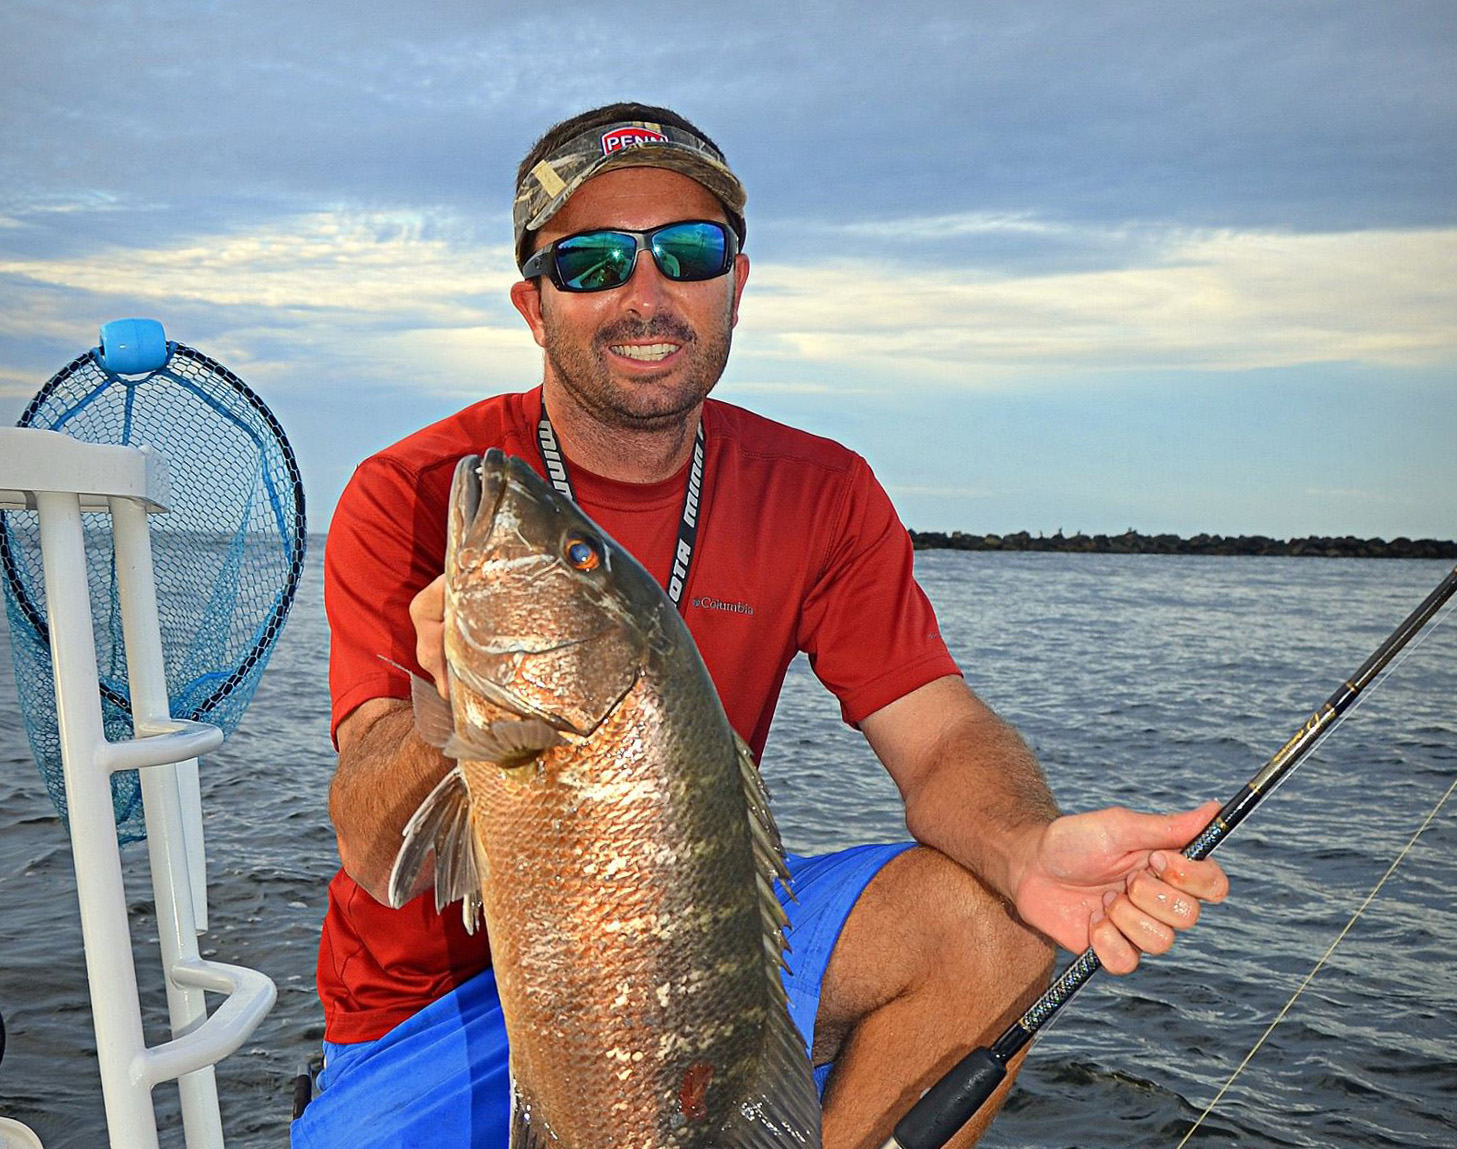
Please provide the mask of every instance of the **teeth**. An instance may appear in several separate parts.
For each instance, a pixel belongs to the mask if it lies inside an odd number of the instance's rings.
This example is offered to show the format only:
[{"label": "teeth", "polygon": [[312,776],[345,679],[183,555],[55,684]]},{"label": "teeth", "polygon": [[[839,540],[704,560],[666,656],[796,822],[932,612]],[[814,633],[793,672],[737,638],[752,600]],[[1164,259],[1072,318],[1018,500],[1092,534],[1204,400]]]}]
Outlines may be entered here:
[{"label": "teeth", "polygon": [[639,361],[652,362],[662,360],[678,349],[677,344],[665,343],[649,345],[618,345],[612,347],[612,351],[616,354]]}]

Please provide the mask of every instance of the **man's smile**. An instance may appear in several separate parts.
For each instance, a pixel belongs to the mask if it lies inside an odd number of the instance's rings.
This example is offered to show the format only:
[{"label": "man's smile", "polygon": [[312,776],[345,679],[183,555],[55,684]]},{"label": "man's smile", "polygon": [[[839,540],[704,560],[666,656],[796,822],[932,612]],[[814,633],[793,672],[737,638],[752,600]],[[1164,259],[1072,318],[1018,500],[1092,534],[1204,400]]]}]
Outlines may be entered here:
[{"label": "man's smile", "polygon": [[610,349],[614,354],[638,361],[654,363],[662,361],[680,349],[680,344],[663,342],[651,344],[611,344]]}]

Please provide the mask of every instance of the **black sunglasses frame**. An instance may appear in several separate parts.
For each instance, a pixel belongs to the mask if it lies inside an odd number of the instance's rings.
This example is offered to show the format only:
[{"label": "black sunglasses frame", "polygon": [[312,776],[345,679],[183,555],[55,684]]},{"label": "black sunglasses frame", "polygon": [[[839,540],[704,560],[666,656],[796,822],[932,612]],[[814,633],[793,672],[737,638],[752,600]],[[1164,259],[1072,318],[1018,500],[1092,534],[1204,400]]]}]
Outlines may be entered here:
[{"label": "black sunglasses frame", "polygon": [[[631,267],[635,269],[638,257],[645,251],[650,254],[660,274],[674,282],[699,282],[721,277],[731,270],[740,248],[739,238],[732,226],[716,220],[690,219],[674,221],[645,231],[635,231],[623,228],[596,228],[563,237],[536,252],[522,265],[521,274],[525,280],[546,275],[559,290],[575,295],[615,289],[626,284],[633,271],[622,282],[594,287],[572,287],[562,278],[556,263],[556,248],[560,245],[586,236],[615,235],[631,237],[635,243]],[[663,231],[694,224],[711,226],[719,230],[724,236],[724,262],[718,270],[706,275],[675,276],[663,268],[652,245],[653,239]]]}]

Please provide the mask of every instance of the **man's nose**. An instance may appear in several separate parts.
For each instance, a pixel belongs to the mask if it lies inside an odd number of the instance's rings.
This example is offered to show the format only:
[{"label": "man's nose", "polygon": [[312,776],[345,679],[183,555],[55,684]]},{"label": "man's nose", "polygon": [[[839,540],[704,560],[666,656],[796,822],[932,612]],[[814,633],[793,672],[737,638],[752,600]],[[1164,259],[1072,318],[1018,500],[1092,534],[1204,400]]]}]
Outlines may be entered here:
[{"label": "man's nose", "polygon": [[637,252],[632,272],[622,289],[625,293],[624,302],[643,313],[652,314],[662,307],[666,299],[669,281],[662,273],[649,249],[644,247]]}]

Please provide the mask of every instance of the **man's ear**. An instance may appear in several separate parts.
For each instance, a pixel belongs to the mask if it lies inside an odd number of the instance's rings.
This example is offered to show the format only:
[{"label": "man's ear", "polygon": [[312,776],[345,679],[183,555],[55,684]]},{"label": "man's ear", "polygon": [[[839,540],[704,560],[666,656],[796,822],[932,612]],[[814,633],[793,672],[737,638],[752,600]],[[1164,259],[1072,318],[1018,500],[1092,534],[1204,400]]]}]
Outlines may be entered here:
[{"label": "man's ear", "polygon": [[541,289],[538,280],[521,280],[512,285],[510,295],[512,303],[528,324],[536,344],[545,348],[545,334],[542,307]]},{"label": "man's ear", "polygon": [[739,315],[739,306],[749,273],[749,261],[746,255],[740,253],[735,256],[734,282],[733,297],[731,315],[731,324],[736,326]]}]

